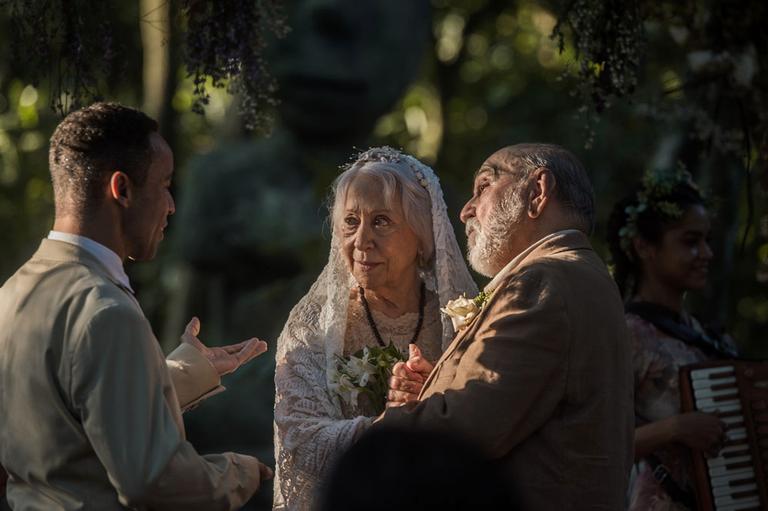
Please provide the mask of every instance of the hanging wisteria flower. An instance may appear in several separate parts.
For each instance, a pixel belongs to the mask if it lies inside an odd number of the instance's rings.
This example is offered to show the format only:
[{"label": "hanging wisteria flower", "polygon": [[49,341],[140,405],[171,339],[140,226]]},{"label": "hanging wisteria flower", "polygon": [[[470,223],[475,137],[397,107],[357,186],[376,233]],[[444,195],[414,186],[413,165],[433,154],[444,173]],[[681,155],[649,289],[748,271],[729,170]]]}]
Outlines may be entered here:
[{"label": "hanging wisteria flower", "polygon": [[336,394],[348,405],[357,408],[359,394],[364,394],[368,396],[377,414],[383,412],[386,404],[388,385],[388,381],[395,363],[406,360],[405,355],[391,343],[386,347],[366,347],[348,357],[337,356],[336,368],[332,373],[329,388]]}]

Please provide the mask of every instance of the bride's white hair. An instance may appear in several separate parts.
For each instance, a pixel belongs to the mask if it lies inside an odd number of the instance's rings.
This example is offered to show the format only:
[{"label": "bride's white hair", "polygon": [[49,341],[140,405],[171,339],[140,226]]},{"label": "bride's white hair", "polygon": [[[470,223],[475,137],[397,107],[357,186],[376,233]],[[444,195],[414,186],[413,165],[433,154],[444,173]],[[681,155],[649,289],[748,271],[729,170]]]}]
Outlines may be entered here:
[{"label": "bride's white hair", "polygon": [[387,207],[392,208],[399,201],[406,221],[419,239],[420,258],[419,263],[423,268],[431,263],[434,252],[434,241],[432,225],[432,205],[429,193],[417,176],[416,171],[405,158],[395,159],[388,153],[388,160],[373,159],[380,155],[382,151],[371,150],[364,153],[334,181],[328,201],[330,208],[330,222],[332,230],[341,224],[344,208],[350,188],[356,177],[363,175],[373,177],[379,180],[382,186],[382,193]]}]

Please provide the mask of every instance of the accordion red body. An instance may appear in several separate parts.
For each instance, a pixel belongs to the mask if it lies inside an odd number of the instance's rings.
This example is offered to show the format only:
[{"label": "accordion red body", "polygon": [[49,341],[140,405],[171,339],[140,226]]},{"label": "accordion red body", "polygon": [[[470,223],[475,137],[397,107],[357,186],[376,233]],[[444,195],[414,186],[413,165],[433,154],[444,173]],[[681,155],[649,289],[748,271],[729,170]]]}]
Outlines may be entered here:
[{"label": "accordion red body", "polygon": [[721,510],[733,511],[768,510],[768,362],[754,362],[734,360],[726,360],[681,367],[680,376],[681,406],[683,412],[698,411],[717,414],[727,425],[727,440],[717,457],[706,459],[702,453],[693,452],[694,474],[697,506],[700,511]]}]

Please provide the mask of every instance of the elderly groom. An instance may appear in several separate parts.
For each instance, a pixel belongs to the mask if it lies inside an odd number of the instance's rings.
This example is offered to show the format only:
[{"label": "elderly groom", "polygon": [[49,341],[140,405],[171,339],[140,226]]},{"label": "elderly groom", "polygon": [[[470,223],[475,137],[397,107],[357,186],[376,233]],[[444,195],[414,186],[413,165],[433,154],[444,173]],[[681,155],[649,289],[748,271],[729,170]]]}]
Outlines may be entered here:
[{"label": "elderly groom", "polygon": [[218,385],[219,375],[235,370],[238,365],[267,349],[263,342],[254,339],[231,347],[207,349],[196,337],[200,324],[195,318],[188,327],[175,360],[166,364],[150,326],[134,296],[122,265],[125,259],[147,260],[153,258],[174,205],[169,189],[173,171],[173,156],[167,144],[157,132],[157,123],[139,111],[116,104],[98,103],[68,115],[56,129],[51,140],[49,165],[54,188],[56,215],[53,229],[33,257],[0,288],[0,462],[9,472],[8,501],[14,510],[109,510],[126,509],[230,510],[240,508],[258,488],[262,478],[271,476],[270,470],[253,457],[231,453],[200,456],[185,439],[180,407],[199,399]]},{"label": "elderly groom", "polygon": [[478,272],[493,278],[484,291],[489,296],[478,315],[462,328],[434,368],[417,355],[396,368],[389,393],[392,404],[410,400],[405,406],[389,408],[375,426],[416,427],[458,434],[474,442],[488,456],[496,460],[523,510],[622,510],[632,458],[633,420],[632,372],[621,298],[611,277],[588,241],[594,218],[592,189],[583,167],[571,153],[555,145],[523,144],[502,148],[485,161],[475,176],[473,195],[460,214],[468,233],[469,262]]}]

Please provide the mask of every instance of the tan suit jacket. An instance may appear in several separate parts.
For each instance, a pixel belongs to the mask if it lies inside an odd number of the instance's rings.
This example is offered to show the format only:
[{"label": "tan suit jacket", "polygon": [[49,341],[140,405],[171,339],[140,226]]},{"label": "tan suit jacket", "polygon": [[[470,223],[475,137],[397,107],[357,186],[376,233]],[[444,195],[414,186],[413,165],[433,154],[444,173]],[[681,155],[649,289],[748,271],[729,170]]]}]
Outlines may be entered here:
[{"label": "tan suit jacket", "polygon": [[632,460],[633,422],[632,370],[622,303],[616,286],[584,234],[572,231],[557,235],[532,250],[505,276],[475,321],[459,333],[438,362],[423,388],[419,403],[388,409],[375,427],[388,426],[427,429],[461,435],[480,447],[487,455],[496,460],[522,510],[622,510]]},{"label": "tan suit jacket", "polygon": [[[114,282],[99,261],[81,247],[58,241],[44,239],[38,251],[0,290],[0,462],[10,474],[7,490],[8,500],[14,510],[108,510],[129,508],[142,509],[235,509],[243,505],[258,487],[258,465],[254,458],[233,454],[200,456],[186,440],[179,403],[166,362],[149,325],[134,297]],[[171,367],[186,399],[194,399],[200,392],[190,372],[194,365],[183,361]]]}]

